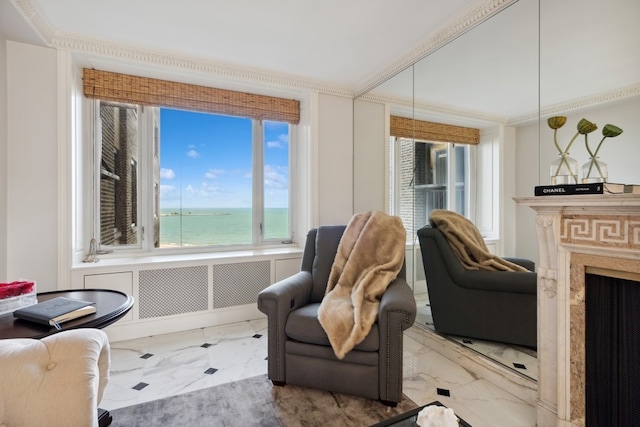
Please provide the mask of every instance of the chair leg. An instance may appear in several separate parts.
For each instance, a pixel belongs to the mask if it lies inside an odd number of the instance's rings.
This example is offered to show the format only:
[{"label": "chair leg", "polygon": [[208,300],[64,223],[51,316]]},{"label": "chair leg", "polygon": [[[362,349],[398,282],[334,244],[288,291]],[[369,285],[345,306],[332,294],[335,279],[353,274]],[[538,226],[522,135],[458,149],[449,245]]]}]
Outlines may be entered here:
[{"label": "chair leg", "polygon": [[276,381],[272,380],[272,384],[275,386],[284,386],[287,384],[283,381]]},{"label": "chair leg", "polygon": [[105,427],[109,426],[112,422],[112,417],[108,411],[100,408],[98,408],[98,421],[99,427]]},{"label": "chair leg", "polygon": [[398,402],[391,401],[385,400],[380,400],[380,402],[386,406],[392,407],[396,407],[398,403]]}]

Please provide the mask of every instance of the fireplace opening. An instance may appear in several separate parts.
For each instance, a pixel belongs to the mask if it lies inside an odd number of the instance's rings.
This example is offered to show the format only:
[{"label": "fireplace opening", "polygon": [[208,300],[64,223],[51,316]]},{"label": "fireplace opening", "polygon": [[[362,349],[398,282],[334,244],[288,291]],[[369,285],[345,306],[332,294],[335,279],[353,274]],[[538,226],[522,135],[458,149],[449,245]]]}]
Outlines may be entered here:
[{"label": "fireplace opening", "polygon": [[640,426],[640,281],[586,273],[585,278],[585,415],[586,427],[616,426],[621,427]]}]

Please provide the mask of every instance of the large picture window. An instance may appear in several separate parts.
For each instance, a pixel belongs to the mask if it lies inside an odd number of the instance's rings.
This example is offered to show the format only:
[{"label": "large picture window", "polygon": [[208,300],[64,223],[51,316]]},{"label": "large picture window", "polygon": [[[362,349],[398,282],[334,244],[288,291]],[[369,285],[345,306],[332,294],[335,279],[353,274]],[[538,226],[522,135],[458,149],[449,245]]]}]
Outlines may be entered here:
[{"label": "large picture window", "polygon": [[[94,152],[88,172],[87,182],[94,182],[91,197],[94,201],[89,229],[102,250],[147,250],[195,247],[251,247],[287,243],[292,240],[290,162],[293,154],[291,137],[293,124],[297,119],[293,101],[250,95],[176,83],[177,91],[171,96],[162,81],[85,70],[85,95],[94,99]],[[161,101],[156,94],[151,98],[138,94],[141,85],[167,98],[170,105],[153,105]],[[194,106],[177,99],[176,94],[207,101]],[[137,84],[122,92],[120,88],[132,79]],[[141,99],[139,103],[124,102],[132,98]],[[104,99],[95,94],[111,94]],[[194,97],[194,91],[203,93]]]}]

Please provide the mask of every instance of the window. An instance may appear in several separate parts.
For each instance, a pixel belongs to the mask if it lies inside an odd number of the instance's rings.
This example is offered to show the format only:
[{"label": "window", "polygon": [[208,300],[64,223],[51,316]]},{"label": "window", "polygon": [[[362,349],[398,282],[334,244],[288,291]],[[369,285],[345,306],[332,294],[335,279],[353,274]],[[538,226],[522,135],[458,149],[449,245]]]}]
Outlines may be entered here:
[{"label": "window", "polygon": [[412,241],[417,230],[428,223],[429,214],[435,209],[446,209],[455,211],[466,216],[470,210],[469,178],[470,174],[470,158],[472,151],[472,145],[423,141],[404,138],[391,137],[390,146],[392,162],[391,168],[393,179],[389,182],[394,183],[390,189],[391,202],[397,215],[401,217],[406,228],[408,241]]},{"label": "window", "polygon": [[[291,166],[290,159],[295,157],[291,136],[300,119],[300,102],[296,100],[85,68],[81,77],[84,96],[92,101],[93,143],[87,153],[89,167],[80,168],[85,186],[82,217],[87,219],[82,234],[96,239],[103,250],[121,250],[148,251],[164,248],[209,247],[251,247],[292,242],[293,197],[290,176]],[[78,153],[85,153],[84,148],[78,148]]]},{"label": "window", "polygon": [[154,107],[97,100],[94,105],[99,111],[96,129],[100,129],[96,143],[98,154],[92,171],[99,171],[99,188],[95,189],[99,207],[94,225],[102,249],[150,250],[160,248],[175,248],[213,246],[253,246],[291,241],[291,196],[289,175],[291,150],[290,143],[291,127],[290,123],[161,107]]},{"label": "window", "polygon": [[389,201],[394,213],[402,218],[407,234],[407,241],[412,243],[418,229],[427,224],[430,213],[435,209],[449,209],[469,217],[471,200],[470,189],[470,182],[473,148],[480,140],[480,129],[438,123],[391,115],[390,120],[390,176]]}]

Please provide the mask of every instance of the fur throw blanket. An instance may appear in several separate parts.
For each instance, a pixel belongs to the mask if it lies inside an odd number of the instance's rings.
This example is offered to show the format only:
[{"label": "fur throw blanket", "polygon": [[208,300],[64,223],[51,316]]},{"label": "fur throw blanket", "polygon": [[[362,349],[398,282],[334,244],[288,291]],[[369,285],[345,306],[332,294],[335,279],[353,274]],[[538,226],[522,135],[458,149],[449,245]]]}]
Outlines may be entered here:
[{"label": "fur throw blanket", "polygon": [[396,216],[390,216],[379,210],[354,215],[348,224],[339,243],[337,253],[329,277],[325,295],[318,310],[318,318],[329,339],[336,356],[341,359],[367,336],[377,318],[381,298],[388,286],[397,276],[403,265],[405,252],[406,236],[401,219]]},{"label": "fur throw blanket", "polygon": [[482,236],[474,224],[465,217],[455,212],[446,210],[433,210],[429,219],[431,224],[439,229],[444,235],[458,258],[466,269],[474,270],[505,271],[530,271],[523,267],[503,259],[489,252]]}]

